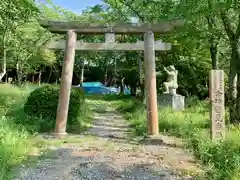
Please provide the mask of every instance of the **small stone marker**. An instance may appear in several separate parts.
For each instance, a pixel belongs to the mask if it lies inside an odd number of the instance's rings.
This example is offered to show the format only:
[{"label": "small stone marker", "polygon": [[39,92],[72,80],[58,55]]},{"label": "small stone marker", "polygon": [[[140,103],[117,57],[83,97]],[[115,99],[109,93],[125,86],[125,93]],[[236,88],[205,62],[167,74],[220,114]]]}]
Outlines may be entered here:
[{"label": "small stone marker", "polygon": [[224,115],[225,117],[224,96],[224,71],[222,70],[211,70],[210,73],[210,87],[209,85],[210,101],[211,107],[210,116],[212,123],[211,132],[211,136],[213,140],[220,140],[225,138],[225,120]]}]

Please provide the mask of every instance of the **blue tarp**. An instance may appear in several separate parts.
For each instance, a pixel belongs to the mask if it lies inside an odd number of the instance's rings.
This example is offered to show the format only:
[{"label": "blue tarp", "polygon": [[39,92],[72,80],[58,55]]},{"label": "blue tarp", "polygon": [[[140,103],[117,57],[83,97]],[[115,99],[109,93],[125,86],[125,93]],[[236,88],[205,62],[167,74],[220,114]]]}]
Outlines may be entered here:
[{"label": "blue tarp", "polygon": [[84,87],[99,87],[104,86],[102,83],[98,82],[85,82],[81,85]]},{"label": "blue tarp", "polygon": [[[115,87],[107,87],[102,84],[103,83],[97,82],[84,82],[82,85],[82,87],[85,93],[92,94],[118,94],[120,93],[120,89]],[[124,94],[128,95],[130,94],[130,90],[127,88],[124,89]]]}]

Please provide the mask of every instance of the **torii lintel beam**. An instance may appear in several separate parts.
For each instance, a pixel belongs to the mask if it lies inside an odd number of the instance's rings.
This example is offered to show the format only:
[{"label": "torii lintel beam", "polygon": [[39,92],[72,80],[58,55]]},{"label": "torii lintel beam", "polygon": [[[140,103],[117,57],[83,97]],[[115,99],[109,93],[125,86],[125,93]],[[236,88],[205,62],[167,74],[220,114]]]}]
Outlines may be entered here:
[{"label": "torii lintel beam", "polygon": [[[117,51],[143,51],[144,49],[144,42],[141,41],[136,43],[117,43],[113,42],[99,43],[87,43],[79,41],[77,41],[75,46],[75,50],[84,51],[110,51],[108,50]],[[155,41],[155,43],[154,47],[155,51],[166,51],[171,49],[171,43],[164,43],[160,41]],[[64,40],[61,40],[57,41],[53,41],[48,44],[48,48],[53,49],[62,49],[62,50],[66,48],[66,41]]]},{"label": "torii lintel beam", "polygon": [[157,23],[107,23],[103,24],[89,23],[84,23],[76,21],[71,21],[67,22],[61,21],[56,21],[40,20],[39,22],[41,26],[48,29],[52,32],[62,34],[60,33],[65,33],[69,30],[73,30],[77,33],[84,34],[102,34],[112,32],[118,34],[141,34],[150,31],[161,34],[168,34],[174,31],[176,28],[181,27],[184,25],[184,21],[182,20],[169,21],[165,21]]}]

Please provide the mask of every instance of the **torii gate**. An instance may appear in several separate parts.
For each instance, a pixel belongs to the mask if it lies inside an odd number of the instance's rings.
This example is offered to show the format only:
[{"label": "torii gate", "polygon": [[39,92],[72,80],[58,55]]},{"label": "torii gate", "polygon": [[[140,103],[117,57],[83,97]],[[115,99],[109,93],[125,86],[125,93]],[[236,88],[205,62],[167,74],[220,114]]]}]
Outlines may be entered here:
[{"label": "torii gate", "polygon": [[[58,106],[55,129],[55,134],[58,136],[63,136],[67,134],[66,130],[68,111],[73,72],[75,56],[75,50],[88,51],[144,51],[145,83],[147,106],[148,135],[158,135],[159,131],[158,124],[157,95],[156,86],[155,55],[155,51],[166,51],[171,49],[171,43],[163,43],[160,41],[154,41],[154,33],[166,34],[183,25],[183,21],[178,21],[164,22],[156,24],[147,23],[139,24],[85,24],[77,22],[41,21],[40,23],[42,27],[49,29],[50,32],[60,34],[67,33],[67,41],[62,40],[54,42],[50,42],[48,47],[54,49],[65,49],[65,54],[62,72]],[[144,34],[144,42],[130,43],[115,43],[115,34]],[[105,34],[105,43],[86,43],[81,41],[77,41],[77,33],[84,34]]]}]

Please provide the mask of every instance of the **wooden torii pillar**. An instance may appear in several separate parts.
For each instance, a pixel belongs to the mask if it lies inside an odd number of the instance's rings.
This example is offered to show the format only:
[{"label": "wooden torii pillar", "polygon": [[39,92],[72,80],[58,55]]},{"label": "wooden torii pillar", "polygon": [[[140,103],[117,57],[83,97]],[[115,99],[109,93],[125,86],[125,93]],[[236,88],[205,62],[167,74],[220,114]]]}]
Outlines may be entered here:
[{"label": "wooden torii pillar", "polygon": [[[61,81],[59,98],[56,122],[55,133],[58,137],[66,134],[66,128],[69,102],[72,80],[75,50],[86,51],[136,51],[144,51],[145,77],[147,96],[147,109],[148,131],[148,135],[158,135],[159,131],[158,126],[157,97],[156,86],[155,55],[155,51],[165,51],[171,49],[171,44],[167,43],[163,43],[160,41],[154,41],[154,33],[166,34],[174,30],[175,28],[183,25],[182,21],[163,22],[156,24],[145,23],[143,24],[102,24],[85,24],[74,22],[43,21],[40,22],[43,28],[47,28],[54,33],[67,33],[67,41],[62,40],[53,42],[50,42],[48,47],[54,49],[65,49],[65,54],[63,67]],[[136,43],[115,43],[115,34],[144,34],[144,42],[141,41]],[[105,34],[105,43],[85,43],[81,41],[77,41],[76,33],[85,34]]]}]

